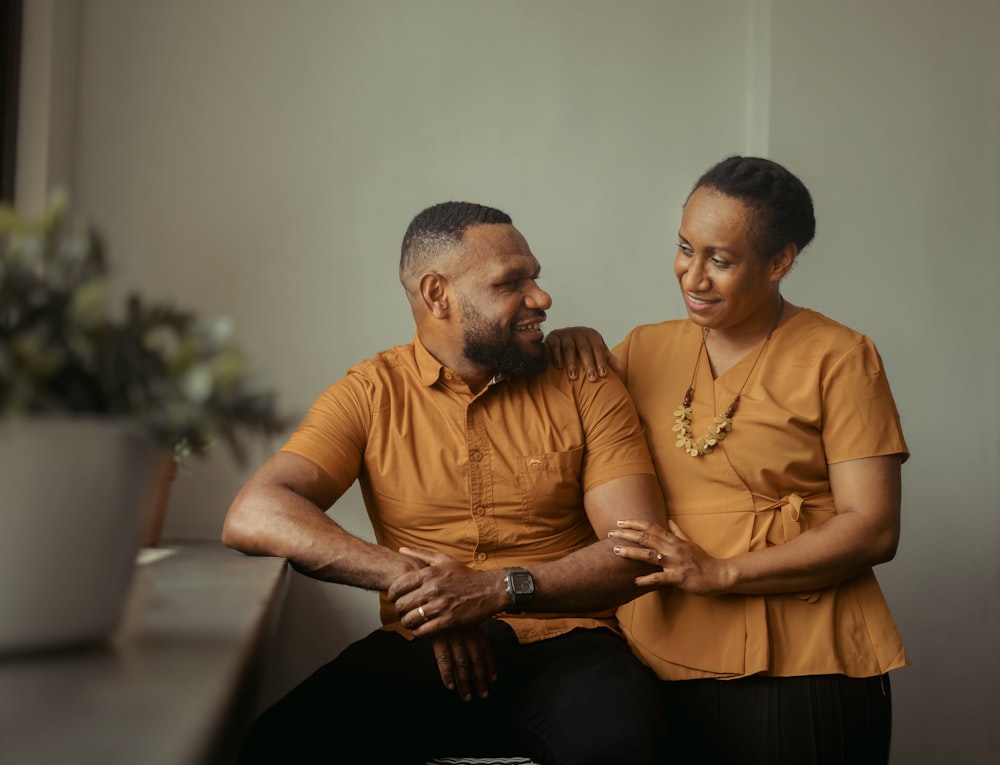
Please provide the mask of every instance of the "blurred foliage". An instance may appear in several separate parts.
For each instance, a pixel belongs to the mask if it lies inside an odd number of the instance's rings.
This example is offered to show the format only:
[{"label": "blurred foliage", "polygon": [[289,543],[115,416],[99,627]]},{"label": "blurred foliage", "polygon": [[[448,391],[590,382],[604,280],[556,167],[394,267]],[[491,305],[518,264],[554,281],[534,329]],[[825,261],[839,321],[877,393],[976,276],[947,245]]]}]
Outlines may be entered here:
[{"label": "blurred foliage", "polygon": [[159,443],[172,450],[177,460],[203,453],[216,439],[226,441],[238,462],[246,464],[248,439],[279,434],[289,423],[278,413],[275,394],[255,389],[249,379],[247,355],[232,341],[232,324],[226,319],[201,322],[194,314],[166,304],[145,302],[138,294],[129,295],[117,316],[112,312],[109,298],[107,261],[100,237],[92,230],[74,230],[67,222],[66,195],[57,192],[51,197],[46,214],[35,220],[22,219],[12,208],[0,205],[0,418],[65,414],[132,418]]}]

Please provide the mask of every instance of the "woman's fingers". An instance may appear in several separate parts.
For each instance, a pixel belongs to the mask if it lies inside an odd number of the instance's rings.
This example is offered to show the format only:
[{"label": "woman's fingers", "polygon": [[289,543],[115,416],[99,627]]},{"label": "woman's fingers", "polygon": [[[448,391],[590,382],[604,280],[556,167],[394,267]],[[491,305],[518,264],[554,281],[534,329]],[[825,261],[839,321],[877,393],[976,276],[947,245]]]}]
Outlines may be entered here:
[{"label": "woman's fingers", "polygon": [[624,367],[620,360],[612,355],[601,335],[595,330],[585,327],[570,327],[549,332],[546,337],[546,345],[550,360],[556,368],[565,368],[568,377],[574,380],[578,378],[581,369],[588,380],[594,381],[607,375],[608,368],[620,373]]},{"label": "woman's fingers", "polygon": [[[657,524],[646,521],[634,520],[620,520],[617,524],[619,528],[611,531],[607,534],[611,538],[632,542],[641,546],[651,548],[661,547],[669,542],[670,533]],[[657,552],[666,552],[663,548]]]},{"label": "woman's fingers", "polygon": [[621,557],[662,567],[667,556],[658,550],[644,547],[636,547],[625,545],[615,545],[614,552]]}]

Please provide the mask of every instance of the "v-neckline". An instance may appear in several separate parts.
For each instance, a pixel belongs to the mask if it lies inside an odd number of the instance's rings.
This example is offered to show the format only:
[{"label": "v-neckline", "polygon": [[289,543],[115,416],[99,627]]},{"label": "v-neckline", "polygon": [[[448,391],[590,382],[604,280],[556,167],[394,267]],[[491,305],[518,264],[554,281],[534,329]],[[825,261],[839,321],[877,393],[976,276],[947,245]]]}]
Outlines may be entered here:
[{"label": "v-neckline", "polygon": [[[705,366],[714,386],[720,384],[736,370],[741,367],[745,367],[747,363],[753,363],[760,352],[762,344],[768,341],[768,335],[761,338],[723,372],[717,375],[714,371],[711,357],[708,352],[707,339],[705,339]],[[786,325],[807,309],[801,308],[777,325],[770,334],[773,342],[775,334],[780,331],[782,327]],[[700,334],[699,341],[700,347],[704,335]]]}]

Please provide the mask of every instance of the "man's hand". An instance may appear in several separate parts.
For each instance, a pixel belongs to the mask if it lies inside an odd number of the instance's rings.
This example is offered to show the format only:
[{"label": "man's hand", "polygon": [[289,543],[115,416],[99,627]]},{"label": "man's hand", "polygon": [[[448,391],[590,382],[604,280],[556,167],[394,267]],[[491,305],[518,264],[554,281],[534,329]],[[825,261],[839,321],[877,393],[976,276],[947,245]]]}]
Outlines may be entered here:
[{"label": "man's hand", "polygon": [[424,550],[401,548],[399,552],[428,564],[422,568],[399,576],[388,588],[387,595],[392,600],[404,626],[418,636],[427,636],[450,629],[478,627],[482,622],[504,609],[508,599],[503,581],[505,575],[503,570],[482,571],[469,568],[445,554]]},{"label": "man's hand", "polygon": [[488,696],[489,684],[497,679],[491,646],[484,631],[478,627],[449,630],[435,634],[429,638],[432,642],[440,676],[445,686],[451,690],[455,690],[464,701],[472,701],[474,696],[484,698]]}]

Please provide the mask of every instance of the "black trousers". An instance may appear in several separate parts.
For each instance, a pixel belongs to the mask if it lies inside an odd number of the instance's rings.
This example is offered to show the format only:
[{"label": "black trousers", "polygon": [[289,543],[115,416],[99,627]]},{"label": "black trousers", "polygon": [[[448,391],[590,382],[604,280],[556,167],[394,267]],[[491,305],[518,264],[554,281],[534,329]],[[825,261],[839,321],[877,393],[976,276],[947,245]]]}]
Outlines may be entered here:
[{"label": "black trousers", "polygon": [[640,765],[666,762],[664,718],[657,679],[633,657],[625,642],[607,629],[578,629],[557,637],[521,646],[508,625],[492,619],[485,625],[493,649],[498,678],[491,688],[489,698],[465,702],[442,685],[429,641],[417,639],[410,641],[394,633],[377,631],[347,647],[337,658],[317,671],[256,719],[244,743],[241,763],[291,763],[419,765],[434,757],[523,756],[548,765]]},{"label": "black trousers", "polygon": [[866,678],[849,678],[840,674],[796,677],[755,676],[734,680],[692,680],[661,683],[671,741],[669,760],[673,765],[706,765],[739,763],[743,765],[884,765],[888,762],[892,719],[889,675]]}]

